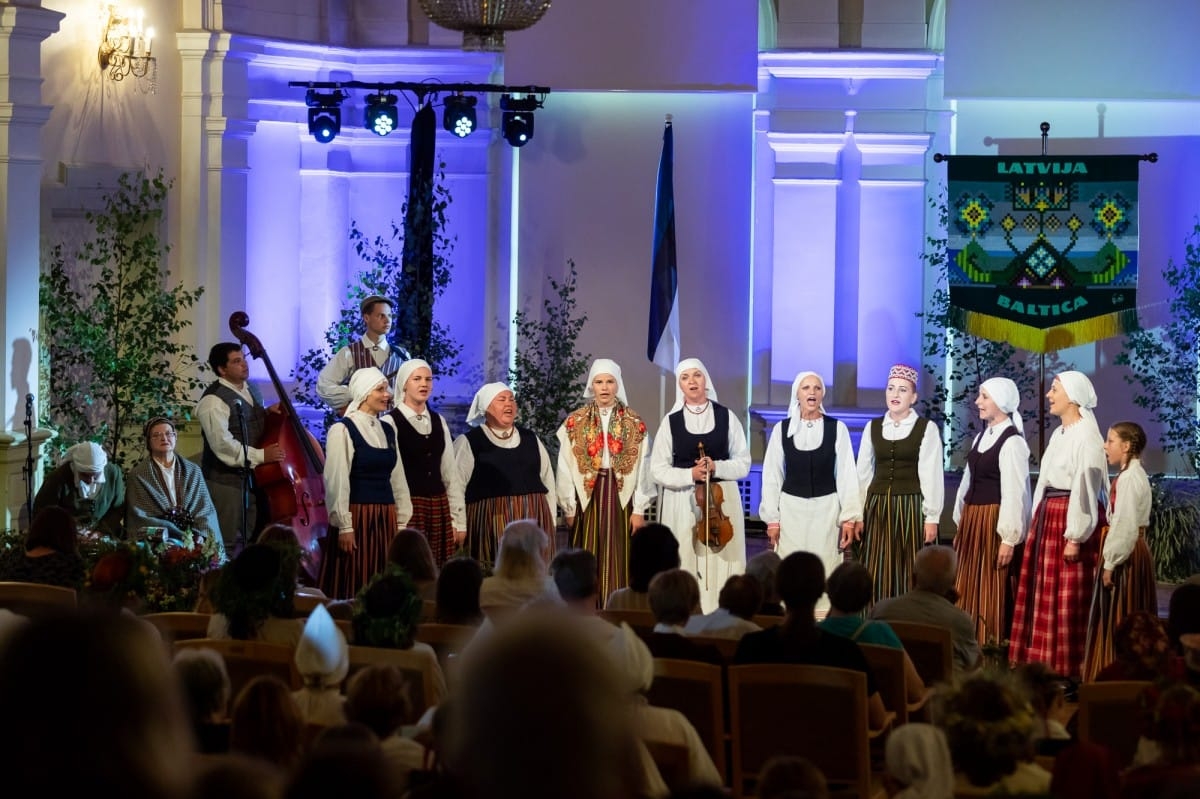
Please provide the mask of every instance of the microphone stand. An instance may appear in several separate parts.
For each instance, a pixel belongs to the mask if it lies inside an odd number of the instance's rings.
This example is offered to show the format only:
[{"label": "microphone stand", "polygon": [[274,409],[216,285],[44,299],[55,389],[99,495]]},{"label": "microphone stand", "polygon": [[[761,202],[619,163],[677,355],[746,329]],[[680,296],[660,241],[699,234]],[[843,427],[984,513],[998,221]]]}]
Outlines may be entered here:
[{"label": "microphone stand", "polygon": [[33,516],[33,500],[34,494],[33,490],[35,465],[33,440],[32,439],[34,410],[34,396],[31,392],[26,395],[24,424],[27,442],[27,451],[26,462],[23,468],[23,474],[26,490],[26,499],[27,525],[31,524]]},{"label": "microphone stand", "polygon": [[242,493],[241,524],[237,539],[237,549],[239,553],[248,543],[248,533],[247,524],[250,500],[250,463],[248,453],[248,429],[244,403],[240,399],[235,402],[237,414],[243,453],[242,468]]}]

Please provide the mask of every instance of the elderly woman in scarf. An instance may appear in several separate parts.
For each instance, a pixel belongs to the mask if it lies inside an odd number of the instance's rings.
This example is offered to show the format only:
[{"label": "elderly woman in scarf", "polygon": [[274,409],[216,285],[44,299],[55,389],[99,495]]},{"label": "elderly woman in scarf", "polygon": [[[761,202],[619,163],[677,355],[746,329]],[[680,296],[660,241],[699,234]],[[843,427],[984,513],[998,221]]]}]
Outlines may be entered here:
[{"label": "elderly woman in scarf", "polygon": [[465,487],[469,547],[471,556],[485,564],[495,563],[499,537],[508,523],[520,519],[533,519],[548,537],[553,555],[556,507],[553,465],[543,444],[532,430],[516,424],[518,410],[513,391],[504,383],[489,383],[480,388],[474,398],[466,421],[473,429],[455,440],[454,448],[460,476]]},{"label": "elderly woman in scarf", "polygon": [[34,500],[31,519],[47,506],[62,507],[73,515],[81,531],[89,531],[115,537],[120,536],[125,516],[126,489],[123,470],[114,463],[110,463],[107,455],[101,446],[93,442],[81,442],[68,448],[64,462],[46,477]]},{"label": "elderly woman in scarf", "polygon": [[1015,548],[1023,540],[1030,516],[1029,449],[1023,437],[1022,419],[1018,410],[1020,394],[1016,384],[1008,378],[992,377],[980,385],[975,403],[980,419],[986,426],[976,437],[968,454],[954,509],[954,520],[958,530],[953,544],[959,558],[956,585],[960,607],[975,620],[977,641],[1003,640],[1009,631],[1004,622],[1009,592],[1009,570]]},{"label": "elderly woman in scarf", "polygon": [[[842,561],[840,550],[849,545],[855,523],[862,521],[862,507],[853,450],[848,428],[843,422],[827,415],[823,405],[826,385],[816,372],[806,371],[798,374],[793,382],[787,418],[776,425],[771,433],[763,460],[760,517],[767,525],[767,534],[780,558],[797,551],[809,551],[821,558],[827,574],[831,574]],[[823,600],[819,607],[828,607],[828,600]]]},{"label": "elderly woman in scarf", "polygon": [[1079,371],[1066,371],[1056,376],[1047,395],[1050,413],[1060,419],[1061,425],[1052,435],[1042,456],[1039,477],[1033,498],[1034,514],[1025,545],[1016,596],[1009,657],[1013,663],[1044,662],[1064,677],[1081,677],[1091,595],[1099,549],[1097,530],[1103,519],[1102,498],[1108,472],[1103,440],[1092,412],[1098,403],[1091,381]]},{"label": "elderly woman in scarf", "polygon": [[401,364],[396,376],[395,389],[400,395],[390,416],[396,428],[401,455],[412,501],[413,513],[408,526],[424,533],[438,568],[454,555],[456,548],[466,540],[467,527],[463,484],[455,462],[450,431],[445,419],[427,405],[433,386],[433,375],[430,365],[422,359],[410,359]]},{"label": "elderly woman in scarf", "polygon": [[321,569],[320,586],[327,596],[340,599],[352,599],[371,577],[387,565],[390,544],[397,531],[406,526],[413,511],[402,461],[397,448],[397,435],[393,419],[380,416],[388,407],[392,396],[385,376],[378,368],[370,367],[355,372],[349,381],[353,399],[345,416],[331,427],[327,437],[324,476],[330,522]]},{"label": "elderly woman in scarf", "polygon": [[224,561],[224,549],[217,515],[199,464],[175,455],[176,431],[174,424],[166,417],[155,417],[147,422],[143,431],[148,454],[129,474],[126,510],[126,529],[131,536],[150,528],[164,528],[171,538],[182,538],[189,531],[205,538],[213,537],[220,546],[220,559]]},{"label": "elderly woman in scarf", "polygon": [[[652,448],[650,473],[662,492],[659,509],[659,520],[670,528],[679,540],[681,568],[698,576],[702,610],[707,613],[717,609],[720,590],[731,575],[744,573],[746,560],[743,506],[737,482],[749,473],[751,458],[746,436],[738,417],[727,408],[719,404],[707,370],[701,361],[695,358],[682,360],[676,368],[677,383],[675,404],[661,423]],[[711,546],[711,536],[705,535],[698,540],[693,532],[696,524],[705,520],[705,511],[697,502],[697,484],[721,485],[723,500],[720,509],[731,521],[732,537],[724,546]]]},{"label": "elderly woman in scarf", "polygon": [[589,403],[569,414],[556,433],[559,444],[557,479],[558,502],[571,532],[570,546],[585,549],[596,556],[599,567],[599,595],[602,600],[629,583],[628,538],[643,525],[643,512],[650,499],[649,495],[638,490],[646,446],[646,425],[640,416],[629,407],[619,365],[608,359],[596,359],[590,367],[583,395]]}]

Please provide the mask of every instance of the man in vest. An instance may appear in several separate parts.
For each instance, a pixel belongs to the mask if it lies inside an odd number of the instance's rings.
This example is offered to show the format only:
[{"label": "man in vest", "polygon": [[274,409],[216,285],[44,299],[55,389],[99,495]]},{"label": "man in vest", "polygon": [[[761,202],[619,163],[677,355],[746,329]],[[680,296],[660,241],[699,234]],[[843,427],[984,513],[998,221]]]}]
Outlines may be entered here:
[{"label": "man in vest", "polygon": [[243,491],[250,491],[249,506],[246,510],[244,542],[252,542],[254,532],[259,529],[252,475],[244,475],[244,471],[265,463],[282,461],[286,455],[278,442],[260,449],[267,414],[260,391],[248,381],[249,367],[239,343],[223,342],[211,347],[208,362],[218,379],[208,386],[197,405],[196,414],[201,426],[203,438],[202,470],[216,510],[227,553],[234,553],[243,524]]},{"label": "man in vest", "polygon": [[362,338],[342,348],[319,373],[316,388],[318,396],[342,415],[351,400],[349,381],[352,374],[360,368],[375,367],[380,369],[394,388],[395,377],[400,365],[410,357],[403,349],[391,346],[386,337],[392,324],[393,302],[379,295],[371,295],[362,300],[360,306],[365,332]]}]

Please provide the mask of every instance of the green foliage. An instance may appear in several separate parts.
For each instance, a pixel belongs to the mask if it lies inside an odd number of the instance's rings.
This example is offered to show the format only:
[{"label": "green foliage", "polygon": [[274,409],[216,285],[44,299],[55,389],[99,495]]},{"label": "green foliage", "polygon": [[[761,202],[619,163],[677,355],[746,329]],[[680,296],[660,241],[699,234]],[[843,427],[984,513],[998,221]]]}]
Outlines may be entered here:
[{"label": "green foliage", "polygon": [[562,282],[547,278],[555,298],[544,300],[542,317],[536,319],[523,310],[517,312],[513,320],[517,333],[517,343],[514,366],[510,370],[509,379],[518,403],[520,422],[536,432],[554,459],[558,447],[555,433],[566,415],[581,404],[582,385],[591,357],[577,351],[578,338],[587,319],[586,314],[576,317],[577,270],[574,261],[568,260],[568,275]]},{"label": "green foliage", "polygon": [[190,418],[193,393],[203,385],[194,349],[179,342],[179,333],[192,324],[182,316],[203,294],[203,286],[191,291],[179,285],[168,289],[170,275],[165,262],[169,247],[161,237],[165,203],[173,181],[165,180],[161,171],[152,178],[126,172],[120,177],[118,187],[104,198],[104,210],[85,214],[92,235],[73,254],[55,244],[40,278],[42,363],[48,365],[46,412],[59,433],[57,445],[62,448],[85,439],[100,442],[118,464],[127,465],[144,450],[139,427],[145,419],[158,415],[184,420]]},{"label": "green foliage", "polygon": [[1169,479],[1160,474],[1151,477],[1152,501],[1150,521],[1146,532],[1147,542],[1153,556],[1157,579],[1166,582],[1182,582],[1200,570],[1200,488],[1191,480]]},{"label": "green foliage", "polygon": [[[965,332],[951,303],[948,282],[948,239],[944,234],[926,236],[926,250],[921,257],[929,270],[937,273],[937,283],[927,308],[915,315],[923,321],[923,368],[933,387],[918,402],[918,412],[936,422],[942,430],[944,443],[948,457],[964,458],[974,438],[983,428],[974,404],[980,384],[991,377],[1008,377],[1016,383],[1021,395],[1023,415],[1027,420],[1041,401],[1036,354],[1014,348],[1010,343],[987,340]],[[947,231],[950,216],[944,185],[936,197],[931,196],[927,202],[938,212],[938,231]],[[1046,355],[1048,371],[1061,365],[1056,353]],[[1026,434],[1030,433],[1030,425],[1026,424]]]},{"label": "green foliage", "polygon": [[[430,216],[418,214],[417,219],[432,219],[431,228],[423,231],[416,228],[406,237],[404,230],[393,222],[389,234],[371,238],[352,222],[349,237],[357,254],[368,265],[346,287],[346,304],[324,334],[325,346],[304,352],[291,376],[297,381],[295,401],[324,410],[322,428],[313,432],[324,433],[339,417],[316,395],[317,376],[340,349],[358,338],[363,333],[360,301],[373,293],[389,298],[395,303],[394,323],[388,337],[389,343],[429,362],[437,378],[454,376],[462,366],[460,356],[462,346],[453,340],[447,328],[433,317],[434,302],[443,295],[452,278],[450,258],[456,239],[446,234],[447,224],[446,211],[451,201],[441,163],[433,184],[433,203]],[[422,235],[432,235],[433,246],[431,268],[425,267],[432,280],[422,280],[413,258],[405,258],[406,238],[416,238]],[[407,216],[408,206],[406,202],[401,213]]]},{"label": "green foliage", "polygon": [[1170,260],[1162,272],[1163,280],[1171,293],[1168,308],[1168,322],[1160,327],[1135,331],[1126,336],[1124,346],[1114,362],[1130,368],[1124,379],[1134,387],[1133,400],[1137,406],[1149,411],[1150,421],[1161,430],[1159,441],[1164,452],[1181,457],[1195,475],[1200,475],[1200,420],[1197,415],[1200,392],[1197,341],[1200,334],[1200,218],[1186,240],[1186,253],[1183,265]]}]

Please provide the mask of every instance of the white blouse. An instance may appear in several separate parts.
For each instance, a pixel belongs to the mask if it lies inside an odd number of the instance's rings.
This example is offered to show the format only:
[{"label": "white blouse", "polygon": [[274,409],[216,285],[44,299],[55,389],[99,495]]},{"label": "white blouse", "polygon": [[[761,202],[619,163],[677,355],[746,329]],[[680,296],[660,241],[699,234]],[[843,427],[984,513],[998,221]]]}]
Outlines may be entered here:
[{"label": "white blouse", "polygon": [[[838,419],[836,426],[835,455],[835,473],[836,491],[840,508],[838,522],[862,521],[862,503],[851,439],[846,425]],[[762,492],[759,514],[762,521],[769,524],[780,522],[780,497],[786,476],[783,440],[789,420],[785,418],[773,428],[764,456],[762,471]],[[817,449],[822,445],[824,437],[824,417],[815,420],[811,427],[804,421],[799,424],[791,440],[798,451],[811,451]]]},{"label": "white blouse", "polygon": [[[663,419],[653,443],[651,458],[651,473],[655,482],[663,488],[679,490],[695,488],[695,481],[690,468],[674,467],[673,435],[672,437],[669,415]],[[734,481],[744,478],[749,472],[751,464],[751,455],[743,428],[736,415],[727,409],[729,418],[728,433],[728,444],[729,458],[722,460],[714,459],[714,473],[712,477],[717,480]],[[689,433],[700,434],[712,431],[715,426],[713,404],[709,401],[700,413],[693,412],[691,406],[685,405],[682,411],[685,427]]]},{"label": "white blouse", "polygon": [[[539,479],[547,490],[547,498],[552,516],[557,516],[557,499],[554,469],[548,453],[541,441],[535,436],[540,458]],[[464,489],[469,482],[474,469],[474,455],[466,435],[459,436],[454,442],[454,452],[458,470]],[[520,445],[522,432],[514,426],[511,437],[501,439],[484,423],[481,427],[491,443],[503,449],[514,449]]]},{"label": "white blouse", "polygon": [[[1031,512],[1031,494],[1029,476],[1029,446],[1020,434],[1008,438],[999,453],[1000,487],[1000,504],[996,531],[1005,545],[1015,546],[1023,541],[1030,522]],[[988,452],[1006,429],[1013,426],[1011,419],[1006,419],[996,425],[989,427],[976,436],[972,446],[982,453]],[[962,479],[956,496],[953,517],[956,527],[960,524],[966,496],[971,484],[971,472],[968,464],[964,469]]]},{"label": "white blouse", "polygon": [[[354,455],[354,445],[344,424],[333,424],[327,436],[324,475],[326,490],[326,498],[331,524],[341,531],[352,531],[353,527],[349,506],[351,467]],[[391,419],[379,417],[357,410],[346,413],[347,424],[353,424],[368,445],[384,449],[388,444],[382,425],[391,426],[395,440],[395,428]],[[390,482],[397,509],[397,529],[405,527],[412,516],[411,498],[401,459],[397,448],[396,464],[390,474]]]},{"label": "white blouse", "polygon": [[1094,532],[1098,522],[1099,504],[1104,495],[1107,473],[1107,463],[1103,447],[1103,440],[1093,419],[1086,417],[1068,426],[1059,427],[1051,436],[1041,460],[1039,477],[1032,501],[1035,509],[1040,503],[1047,487],[1071,491],[1064,536],[1069,542],[1081,543],[1089,539]]},{"label": "white blouse", "polygon": [[[938,523],[943,509],[945,488],[944,484],[943,451],[939,428],[931,420],[927,425],[920,445],[918,457],[918,475],[922,498],[922,506],[926,523]],[[857,467],[862,503],[865,508],[867,490],[874,476],[875,466],[872,431],[878,419],[872,419],[865,425],[861,436]],[[888,417],[882,428],[882,437],[889,442],[908,438],[920,416],[911,408],[908,415],[897,424]]]},{"label": "white blouse", "polygon": [[[466,531],[466,518],[463,482],[457,466],[451,434],[444,417],[440,417],[444,444],[440,465],[440,476],[446,491],[454,530]],[[395,407],[420,435],[429,435],[432,430],[432,418],[428,409],[419,413],[402,402]]]},{"label": "white blouse", "polygon": [[1115,479],[1115,496],[1110,496],[1107,511],[1109,530],[1104,542],[1102,555],[1104,563],[1103,569],[1113,570],[1128,559],[1137,541],[1140,531],[1149,525],[1152,500],[1151,485],[1139,458],[1131,458],[1129,464]]}]

